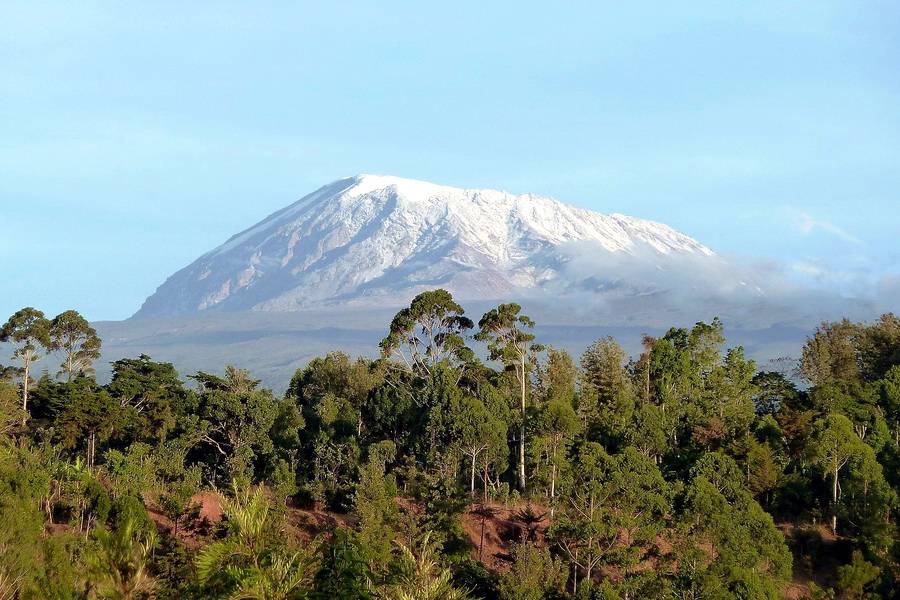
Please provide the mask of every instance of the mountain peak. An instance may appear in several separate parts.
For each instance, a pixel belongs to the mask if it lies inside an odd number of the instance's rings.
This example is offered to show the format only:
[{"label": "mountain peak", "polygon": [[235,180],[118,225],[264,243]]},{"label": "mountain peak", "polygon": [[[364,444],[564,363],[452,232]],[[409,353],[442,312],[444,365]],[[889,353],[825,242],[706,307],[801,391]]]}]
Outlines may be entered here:
[{"label": "mountain peak", "polygon": [[378,190],[393,189],[405,196],[413,198],[425,198],[445,194],[449,190],[455,190],[459,189],[424,181],[389,175],[360,174],[347,179],[354,184],[348,189],[348,193],[357,196],[373,192]]},{"label": "mountain peak", "polygon": [[649,290],[647,282],[627,281],[627,273],[610,272],[609,265],[637,264],[672,267],[676,258],[717,260],[713,252],[695,240],[664,225],[618,214],[606,215],[564,204],[554,199],[529,194],[519,195],[491,189],[464,189],[387,175],[360,174],[330,183],[228,240],[169,278],[144,304],[136,317],[213,310],[295,310],[320,306],[401,303],[420,290],[442,285],[461,297],[492,299],[523,293],[561,293],[590,289],[640,293]]}]

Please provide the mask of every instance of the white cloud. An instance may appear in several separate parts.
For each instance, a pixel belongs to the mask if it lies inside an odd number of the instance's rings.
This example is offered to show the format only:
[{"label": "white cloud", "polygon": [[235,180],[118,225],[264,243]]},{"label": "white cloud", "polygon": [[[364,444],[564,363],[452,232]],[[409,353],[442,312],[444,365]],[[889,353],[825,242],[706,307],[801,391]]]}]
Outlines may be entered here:
[{"label": "white cloud", "polygon": [[844,241],[860,246],[866,245],[863,241],[832,222],[825,220],[816,218],[804,212],[797,212],[794,223],[797,230],[805,234],[809,234],[817,230],[827,233]]}]

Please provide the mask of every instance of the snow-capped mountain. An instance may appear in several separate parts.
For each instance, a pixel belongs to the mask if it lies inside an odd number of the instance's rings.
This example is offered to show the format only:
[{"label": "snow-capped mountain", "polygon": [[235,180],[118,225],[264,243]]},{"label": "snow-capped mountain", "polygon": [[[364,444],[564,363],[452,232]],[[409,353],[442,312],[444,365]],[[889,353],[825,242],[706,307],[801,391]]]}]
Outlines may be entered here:
[{"label": "snow-capped mountain", "polygon": [[328,306],[381,306],[406,302],[416,291],[443,286],[462,299],[505,299],[518,296],[581,294],[636,296],[665,292],[677,280],[692,287],[709,285],[709,268],[722,275],[714,285],[747,289],[747,283],[723,267],[724,262],[706,246],[666,225],[617,214],[608,215],[577,208],[549,198],[490,190],[467,190],[390,176],[360,175],[328,184],[235,236],[171,276],[142,306],[136,317],[158,316],[215,310],[287,311]]}]

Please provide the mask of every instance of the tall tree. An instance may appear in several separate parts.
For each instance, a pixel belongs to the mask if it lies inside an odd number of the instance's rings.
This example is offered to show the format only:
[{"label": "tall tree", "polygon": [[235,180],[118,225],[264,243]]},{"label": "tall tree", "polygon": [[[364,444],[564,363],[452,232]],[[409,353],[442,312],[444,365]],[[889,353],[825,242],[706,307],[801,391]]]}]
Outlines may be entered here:
[{"label": "tall tree", "polygon": [[758,372],[753,376],[752,383],[756,389],[753,400],[757,414],[774,414],[784,407],[795,405],[800,394],[793,382],[781,373],[772,371]]},{"label": "tall tree", "polygon": [[543,364],[538,367],[537,375],[538,383],[543,403],[558,400],[573,404],[575,400],[578,375],[578,370],[570,354],[564,350],[552,348],[547,348],[546,359]]},{"label": "tall tree", "polygon": [[[579,430],[580,423],[571,403],[561,399],[555,399],[544,404],[537,415],[538,425],[538,440],[549,467],[549,487],[548,494],[552,504],[555,499],[560,467],[564,465],[566,458],[566,450],[572,439]],[[551,505],[551,516],[555,511],[555,505]]]},{"label": "tall tree", "polygon": [[207,459],[212,461],[214,472],[227,480],[252,476],[255,466],[261,466],[274,455],[274,445],[270,433],[278,415],[278,402],[268,389],[258,389],[259,381],[251,379],[247,371],[227,366],[224,378],[201,372],[191,377],[201,384],[197,415],[200,419],[200,442],[216,453],[208,453]]},{"label": "tall tree", "polygon": [[671,490],[653,461],[632,447],[626,448],[621,454],[609,455],[598,443],[588,442],[579,449],[572,484],[565,492],[567,502],[558,521],[548,530],[548,535],[568,559],[573,569],[573,593],[577,591],[577,581],[581,573],[585,582],[590,582],[598,566],[603,564],[614,565],[625,580],[629,580],[638,573],[634,569],[650,552],[653,538],[661,531],[670,508]]},{"label": "tall tree", "polygon": [[900,364],[900,317],[890,313],[881,316],[879,320],[865,328],[857,341],[858,344],[862,375],[871,382],[880,378],[892,367]]},{"label": "tall tree", "polygon": [[757,390],[751,383],[757,365],[751,360],[745,359],[742,346],[728,350],[724,362],[713,367],[704,379],[700,397],[691,401],[693,407],[699,408],[699,412],[693,419],[697,424],[694,430],[694,439],[708,446],[712,442],[719,444],[747,433],[755,415],[755,407],[753,400]]},{"label": "tall tree", "polygon": [[586,349],[581,358],[581,363],[585,385],[596,395],[597,402],[602,406],[615,406],[617,398],[622,394],[629,385],[627,374],[624,368],[627,357],[620,345],[611,336],[596,341]]},{"label": "tall tree", "polygon": [[618,532],[604,522],[600,509],[605,503],[612,491],[604,488],[603,482],[607,479],[609,468],[613,460],[597,442],[586,442],[579,450],[574,471],[574,480],[567,490],[568,505],[562,516],[548,531],[549,538],[559,547],[572,566],[573,594],[578,592],[579,573],[583,573],[586,580],[591,580],[593,571],[605,555],[615,544],[618,538]]},{"label": "tall tree", "polygon": [[430,374],[435,365],[444,361],[468,362],[474,356],[465,343],[465,333],[473,327],[472,321],[464,316],[464,309],[456,302],[448,291],[440,289],[420,293],[412,301],[409,307],[398,312],[391,322],[389,333],[380,343],[383,356],[397,358],[409,369]]},{"label": "tall tree", "polygon": [[831,524],[832,532],[836,534],[837,522],[837,508],[840,491],[839,475],[841,470],[855,457],[861,454],[863,450],[863,443],[855,433],[852,422],[845,416],[838,414],[830,414],[814,423],[810,448],[811,458],[814,463],[822,469],[826,477],[830,476],[832,480],[832,511]]},{"label": "tall tree", "polygon": [[107,390],[123,409],[125,435],[129,441],[141,441],[153,445],[167,440],[178,423],[178,415],[194,415],[197,411],[195,392],[185,388],[172,364],[154,361],[148,356],[143,354],[137,359],[121,359],[112,363],[112,378]]},{"label": "tall tree", "polygon": [[80,373],[88,373],[92,371],[92,363],[100,357],[101,341],[96,331],[83,316],[74,310],[68,310],[54,317],[50,324],[51,349],[63,352],[64,358],[60,373],[65,373],[67,381],[71,381],[74,376]]},{"label": "tall tree", "polygon": [[525,461],[527,401],[527,388],[529,373],[535,366],[537,354],[543,350],[543,346],[534,342],[535,336],[526,330],[534,327],[534,322],[529,316],[521,314],[521,306],[515,303],[506,303],[485,313],[479,322],[479,332],[475,335],[476,340],[487,342],[490,360],[500,360],[509,368],[513,368],[520,390],[520,417],[518,447],[517,483],[520,490],[524,491],[526,483]]},{"label": "tall tree", "polygon": [[352,514],[358,520],[357,537],[362,552],[370,568],[374,573],[382,574],[390,562],[393,541],[397,536],[397,525],[399,518],[399,510],[395,501],[396,487],[393,477],[386,477],[386,464],[394,460],[397,451],[393,442],[386,440],[372,445],[369,449],[368,461],[361,467],[359,479],[354,492]]},{"label": "tall tree", "polygon": [[856,380],[860,374],[857,346],[857,340],[861,330],[860,326],[845,319],[837,323],[823,323],[817,330],[813,337],[809,338],[803,349],[800,364],[801,374],[816,386],[835,380],[850,381]]},{"label": "tall tree", "polygon": [[728,456],[718,453],[709,453],[700,458],[691,470],[692,479],[684,489],[677,546],[673,557],[677,563],[673,598],[779,598],[791,574],[792,557],[772,519],[751,497],[742,484],[743,477],[737,464]]},{"label": "tall tree", "polygon": [[586,425],[601,438],[620,438],[627,423],[631,421],[635,403],[635,395],[632,382],[625,367],[626,354],[619,344],[610,336],[596,341],[584,352],[581,359],[582,377],[581,412]]},{"label": "tall tree", "polygon": [[21,411],[19,405],[18,390],[11,384],[0,379],[0,440],[13,432],[21,421]]},{"label": "tall tree", "polygon": [[362,437],[364,428],[364,412],[371,392],[383,381],[385,370],[378,361],[371,361],[363,358],[351,359],[349,355],[342,352],[330,352],[323,358],[314,358],[306,367],[297,370],[291,381],[285,397],[295,402],[302,411],[308,413],[319,399],[328,394],[347,401],[356,413],[356,437]]},{"label": "tall tree", "polygon": [[900,361],[898,364],[890,368],[880,382],[880,393],[879,404],[884,412],[886,420],[893,436],[895,445],[900,446]]},{"label": "tall tree", "polygon": [[[450,406],[450,427],[461,451],[467,458],[469,474],[469,491],[472,497],[475,493],[475,483],[478,461],[482,454],[500,446],[506,447],[506,424],[490,412],[481,400],[470,396],[451,397]],[[485,495],[487,486],[485,479]]]},{"label": "tall tree", "polygon": [[23,428],[28,418],[27,408],[30,379],[30,370],[33,363],[40,358],[40,350],[51,348],[50,331],[50,323],[45,317],[43,312],[27,306],[13,314],[0,330],[0,342],[11,342],[17,345],[13,357],[21,361],[23,366],[22,417]]},{"label": "tall tree", "polygon": [[66,402],[58,414],[54,424],[55,433],[64,448],[76,448],[83,442],[87,468],[93,468],[98,445],[108,439],[121,424],[123,409],[109,394],[106,390],[99,387],[93,379],[80,377],[71,383],[62,385],[66,386],[67,395]]}]

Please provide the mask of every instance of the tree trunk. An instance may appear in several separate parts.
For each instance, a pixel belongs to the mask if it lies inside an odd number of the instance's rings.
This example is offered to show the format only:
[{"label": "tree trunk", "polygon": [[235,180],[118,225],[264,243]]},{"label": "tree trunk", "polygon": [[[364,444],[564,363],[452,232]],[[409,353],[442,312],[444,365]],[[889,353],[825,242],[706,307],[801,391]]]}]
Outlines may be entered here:
[{"label": "tree trunk", "polygon": [[488,498],[488,462],[485,458],[484,465],[484,469],[483,492],[483,504],[486,505]]},{"label": "tree trunk", "polygon": [[577,595],[578,587],[578,552],[576,549],[575,556],[575,561],[573,565],[573,595]]},{"label": "tree trunk", "polygon": [[550,492],[551,505],[550,514],[551,520],[554,516],[555,510],[555,484],[557,469],[557,464],[556,460],[557,448],[555,443],[554,445],[552,459],[551,473]]},{"label": "tree trunk", "polygon": [[483,506],[481,525],[481,529],[479,549],[479,561],[482,561],[483,551],[484,538],[486,515],[486,506]]},{"label": "tree trunk", "polygon": [[31,361],[30,353],[27,353],[24,362],[23,398],[22,407],[23,414],[22,417],[22,427],[25,427],[28,418],[27,407],[29,391],[30,365]]},{"label": "tree trunk", "polygon": [[476,460],[476,455],[473,451],[471,460],[470,483],[470,496],[474,498],[475,488],[475,482]]},{"label": "tree trunk", "polygon": [[520,405],[521,411],[521,420],[519,436],[519,471],[518,475],[520,491],[524,492],[526,484],[525,463],[525,429],[526,407],[525,355],[523,353],[521,357],[521,368],[520,381],[521,401]]},{"label": "tree trunk", "polygon": [[832,522],[831,526],[832,530],[832,533],[836,535],[837,518],[837,514],[838,486],[838,469],[835,469],[833,473],[832,504]]},{"label": "tree trunk", "polygon": [[555,461],[551,469],[551,474],[550,497],[552,501],[555,497],[555,485],[557,465],[556,467]]},{"label": "tree trunk", "polygon": [[92,470],[93,468],[95,453],[95,432],[90,432],[88,439],[87,466],[89,470]]}]

